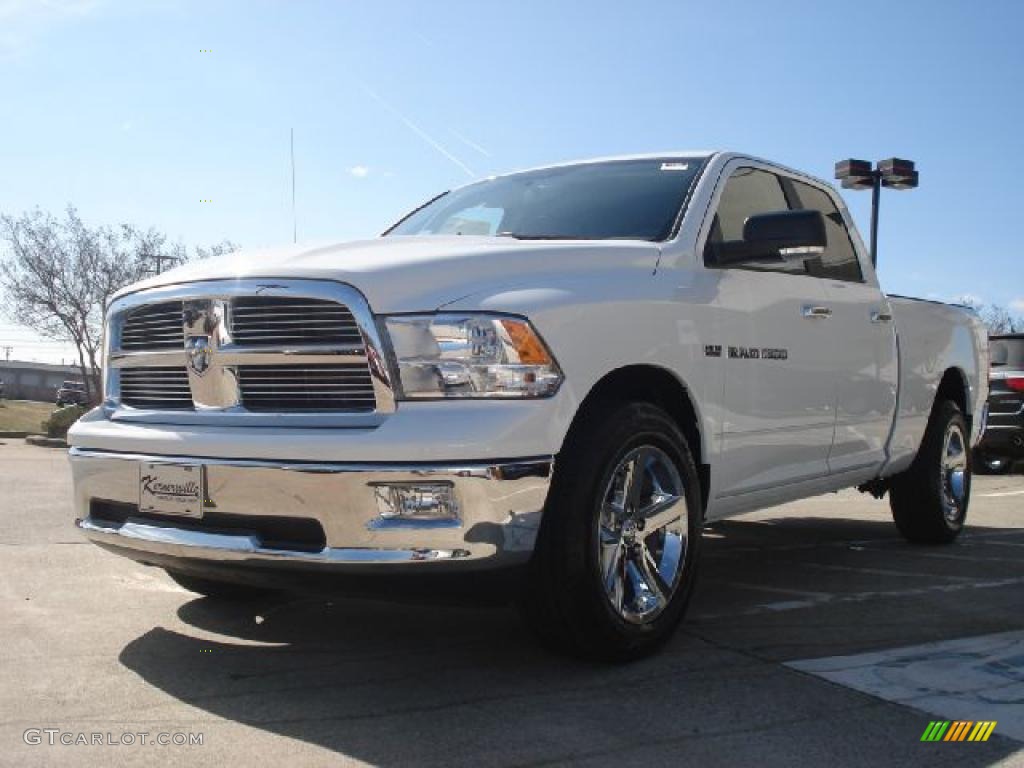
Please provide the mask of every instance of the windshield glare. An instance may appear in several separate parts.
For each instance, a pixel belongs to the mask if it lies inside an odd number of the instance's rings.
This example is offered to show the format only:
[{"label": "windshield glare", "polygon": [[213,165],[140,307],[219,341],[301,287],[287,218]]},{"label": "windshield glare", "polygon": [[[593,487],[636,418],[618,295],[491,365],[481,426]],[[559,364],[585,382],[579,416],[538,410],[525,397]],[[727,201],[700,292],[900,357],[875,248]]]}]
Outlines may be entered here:
[{"label": "windshield glare", "polygon": [[528,239],[638,239],[655,241],[667,239],[703,163],[701,159],[676,157],[581,164],[550,168],[493,178],[444,194],[399,222],[385,235],[465,235],[504,236]]}]

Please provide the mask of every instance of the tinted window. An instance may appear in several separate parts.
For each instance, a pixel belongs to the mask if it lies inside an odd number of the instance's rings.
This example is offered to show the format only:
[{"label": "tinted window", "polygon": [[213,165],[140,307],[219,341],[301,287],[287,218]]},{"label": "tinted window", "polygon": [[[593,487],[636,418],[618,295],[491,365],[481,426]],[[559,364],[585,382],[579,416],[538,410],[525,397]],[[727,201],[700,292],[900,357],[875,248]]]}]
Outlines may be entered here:
[{"label": "tinted window", "polygon": [[492,178],[443,195],[409,216],[389,231],[387,235],[498,235],[526,238],[585,239],[629,239],[662,240],[669,236],[703,161],[695,159],[665,158],[570,165]]},{"label": "tinted window", "polygon": [[1024,338],[1020,339],[990,339],[990,362],[995,367],[1004,367],[1024,370]]},{"label": "tinted window", "polygon": [[820,189],[798,181],[790,180],[795,196],[794,207],[820,211],[824,217],[827,236],[827,248],[821,256],[808,259],[806,263],[809,274],[816,277],[855,282],[863,282],[862,271],[848,231],[841,215],[829,196]]},{"label": "tinted window", "polygon": [[[714,260],[710,252],[716,243],[742,240],[744,223],[752,215],[789,210],[789,206],[778,177],[772,173],[750,168],[740,168],[732,173],[725,185],[712,225],[705,250],[705,263],[713,264]],[[807,274],[804,262],[773,259],[760,263],[745,263],[742,268],[798,274]]]}]

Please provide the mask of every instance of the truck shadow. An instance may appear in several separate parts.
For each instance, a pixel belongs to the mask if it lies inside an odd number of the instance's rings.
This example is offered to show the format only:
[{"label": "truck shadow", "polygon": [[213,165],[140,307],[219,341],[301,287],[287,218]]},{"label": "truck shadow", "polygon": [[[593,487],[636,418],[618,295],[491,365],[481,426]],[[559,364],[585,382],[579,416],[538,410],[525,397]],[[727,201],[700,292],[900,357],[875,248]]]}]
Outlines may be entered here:
[{"label": "truck shadow", "polygon": [[[889,522],[786,517],[773,520],[731,520],[708,530],[702,581],[682,630],[658,657],[623,666],[602,666],[559,658],[537,648],[511,608],[427,604],[399,605],[356,599],[288,597],[232,605],[199,598],[179,607],[180,626],[153,629],[127,644],[119,661],[159,690],[212,715],[326,748],[346,757],[379,765],[479,765],[581,760],[617,765],[644,756],[642,762],[677,762],[684,752],[722,762],[730,744],[746,745],[752,730],[772,734],[773,757],[782,763],[825,749],[858,712],[882,707],[887,726],[857,744],[858,761],[925,765],[930,757],[914,750],[928,716],[871,699],[790,671],[776,662],[1020,628],[1020,585],[971,589],[970,583],[1024,577],[1005,549],[990,544],[1004,534],[1024,542],[1023,532],[982,529],[946,553],[971,559],[940,559],[901,543]],[[1012,754],[1019,745],[996,738],[972,751],[986,765]],[[970,600],[951,600],[948,592],[928,586],[963,590]]]}]

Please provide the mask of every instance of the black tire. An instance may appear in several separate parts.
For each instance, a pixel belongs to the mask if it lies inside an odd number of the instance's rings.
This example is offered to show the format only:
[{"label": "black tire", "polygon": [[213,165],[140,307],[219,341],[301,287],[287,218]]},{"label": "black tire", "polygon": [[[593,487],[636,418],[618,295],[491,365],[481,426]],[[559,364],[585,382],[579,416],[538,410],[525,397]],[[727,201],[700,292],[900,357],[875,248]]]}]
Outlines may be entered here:
[{"label": "black tire", "polygon": [[[970,433],[964,415],[953,401],[943,400],[935,404],[919,451],[912,465],[904,472],[894,478],[890,491],[890,505],[895,523],[900,532],[909,542],[926,544],[940,544],[952,542],[960,534],[965,522],[969,503],[973,463],[969,446]],[[951,452],[956,452],[956,464],[962,466],[962,479],[959,483],[959,491],[953,474],[955,469],[946,470],[944,465],[951,462]]]},{"label": "black tire", "polygon": [[166,569],[167,574],[179,585],[188,590],[215,599],[240,601],[253,600],[263,597],[270,593],[270,590],[254,586],[236,583],[217,581]]},{"label": "black tire", "polygon": [[[625,661],[649,655],[667,641],[683,617],[694,588],[701,541],[702,502],[698,475],[688,442],[673,419],[660,408],[645,402],[607,402],[588,409],[574,426],[559,457],[520,609],[529,626],[544,644],[556,651],[592,660]],[[656,498],[678,501],[651,518],[646,533],[642,509],[653,511],[656,491],[664,492]],[[642,466],[635,494],[626,491],[630,466]],[[662,522],[678,513],[679,520]],[[615,499],[616,504],[605,504],[606,497]]]}]

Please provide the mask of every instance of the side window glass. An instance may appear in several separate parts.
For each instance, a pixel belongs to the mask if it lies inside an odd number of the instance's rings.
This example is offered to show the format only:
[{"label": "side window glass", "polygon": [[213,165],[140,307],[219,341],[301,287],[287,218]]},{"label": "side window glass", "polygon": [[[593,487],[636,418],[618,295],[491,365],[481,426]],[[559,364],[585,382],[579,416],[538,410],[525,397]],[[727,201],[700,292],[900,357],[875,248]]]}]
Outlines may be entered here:
[{"label": "side window glass", "polygon": [[[778,177],[772,173],[752,168],[740,168],[733,172],[727,180],[714,218],[705,249],[705,264],[712,264],[713,260],[710,251],[714,244],[742,239],[744,223],[752,215],[786,210],[790,208]],[[780,261],[746,264],[739,268],[795,274],[808,274],[804,262]]]},{"label": "side window glass", "polygon": [[835,280],[854,282],[863,282],[862,270],[849,234],[842,216],[829,196],[821,189],[796,180],[790,180],[795,196],[794,206],[803,209],[819,210],[824,218],[827,236],[827,244],[825,252],[821,256],[806,260],[808,271],[812,276]]}]

